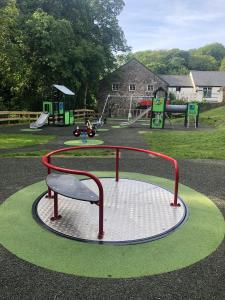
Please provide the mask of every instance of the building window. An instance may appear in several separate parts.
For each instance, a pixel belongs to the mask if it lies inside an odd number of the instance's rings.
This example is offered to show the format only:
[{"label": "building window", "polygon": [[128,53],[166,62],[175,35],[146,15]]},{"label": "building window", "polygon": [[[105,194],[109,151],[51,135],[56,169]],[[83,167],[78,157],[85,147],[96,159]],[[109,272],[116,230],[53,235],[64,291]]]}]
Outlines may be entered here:
[{"label": "building window", "polygon": [[181,91],[181,87],[176,87],[176,92],[180,92]]},{"label": "building window", "polygon": [[119,84],[117,83],[113,83],[112,86],[112,91],[118,91],[119,89]]},{"label": "building window", "polygon": [[152,85],[148,84],[147,87],[147,91],[152,92],[154,89],[154,85]]},{"label": "building window", "polygon": [[129,87],[129,91],[135,91],[136,89],[136,85],[134,84],[130,84]]},{"label": "building window", "polygon": [[210,87],[203,87],[203,98],[211,98],[212,96],[212,88]]}]

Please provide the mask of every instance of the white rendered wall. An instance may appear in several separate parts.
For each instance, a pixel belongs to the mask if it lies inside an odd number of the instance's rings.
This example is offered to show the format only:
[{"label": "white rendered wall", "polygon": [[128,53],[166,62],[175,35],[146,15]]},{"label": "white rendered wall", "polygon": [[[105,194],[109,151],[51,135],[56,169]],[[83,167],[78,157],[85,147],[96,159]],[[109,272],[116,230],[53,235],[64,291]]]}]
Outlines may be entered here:
[{"label": "white rendered wall", "polygon": [[197,100],[200,101],[205,100],[203,101],[210,102],[222,102],[223,98],[223,92],[221,88],[219,87],[212,87],[212,93],[210,98],[203,98],[203,87],[197,87]]},{"label": "white rendered wall", "polygon": [[205,98],[203,99],[203,87],[197,87],[195,92],[195,89],[190,87],[181,87],[181,90],[178,92],[175,87],[169,87],[168,90],[170,94],[170,92],[173,93],[176,97],[176,99],[180,100],[189,101],[193,101],[193,100],[201,102],[204,100],[204,101],[209,102],[222,102],[223,100],[223,90],[219,87],[212,87],[212,97],[210,98]]},{"label": "white rendered wall", "polygon": [[181,100],[187,101],[191,101],[196,100],[196,95],[197,97],[196,91],[195,93],[194,88],[190,87],[181,87],[181,89],[180,91],[176,91],[176,88],[172,87],[169,87],[168,90],[170,94],[170,92],[173,93],[176,97],[176,99]]}]

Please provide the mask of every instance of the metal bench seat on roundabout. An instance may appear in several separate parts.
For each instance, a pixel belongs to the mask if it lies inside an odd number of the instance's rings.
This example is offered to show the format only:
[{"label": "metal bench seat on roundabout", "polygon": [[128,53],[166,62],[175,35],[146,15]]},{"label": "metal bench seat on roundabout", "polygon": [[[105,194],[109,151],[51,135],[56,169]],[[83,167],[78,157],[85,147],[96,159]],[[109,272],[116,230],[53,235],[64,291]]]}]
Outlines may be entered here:
[{"label": "metal bench seat on roundabout", "polygon": [[[58,211],[58,194],[75,200],[86,201],[92,203],[90,204],[94,204],[94,203],[98,205],[99,201],[99,197],[91,190],[80,181],[73,175],[61,174],[50,173],[47,177],[46,179],[46,183],[50,192],[51,191],[53,191],[54,195],[54,215],[55,216],[51,217],[51,221],[53,221],[58,220],[62,218]],[[50,198],[51,196],[51,192],[50,193]]]},{"label": "metal bench seat on roundabout", "polygon": [[83,201],[87,201],[91,203],[97,203],[99,199],[99,197],[91,190],[80,181],[74,176],[71,175],[57,174],[52,173],[47,176],[46,181],[47,185],[53,192],[69,198],[70,198]]}]

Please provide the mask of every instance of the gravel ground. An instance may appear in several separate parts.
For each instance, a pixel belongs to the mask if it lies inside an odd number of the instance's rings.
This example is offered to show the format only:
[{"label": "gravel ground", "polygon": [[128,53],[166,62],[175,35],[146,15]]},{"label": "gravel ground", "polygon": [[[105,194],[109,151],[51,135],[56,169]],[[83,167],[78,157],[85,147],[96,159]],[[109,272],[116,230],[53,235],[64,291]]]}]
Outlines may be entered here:
[{"label": "gravel ground", "polygon": [[[100,279],[84,278],[51,271],[36,266],[19,259],[5,249],[0,245],[0,264],[1,268],[0,283],[0,299],[7,299],[174,299],[225,299],[225,265],[224,261],[225,247],[224,241],[215,252],[203,260],[189,267],[176,271],[159,275],[132,279]],[[210,160],[180,160],[179,164],[180,170],[180,182],[208,196],[219,208],[225,217],[225,187],[224,183],[225,173],[225,162]],[[43,180],[46,174],[45,168],[41,165],[40,158],[0,158],[0,201],[2,202],[12,194],[24,187],[38,181]],[[122,154],[120,169],[124,171],[130,171],[169,178],[173,175],[169,164],[157,159],[138,154],[127,152]],[[107,132],[100,132],[98,139],[104,139],[105,144],[117,144],[143,148],[148,148],[138,133],[140,128],[112,129]],[[114,160],[110,158],[57,158],[55,163],[65,166],[79,168],[87,170],[114,170]],[[63,147],[63,141],[73,138],[71,134],[72,128],[45,127],[41,132],[35,134],[57,134],[57,140],[47,145],[41,145],[37,147],[28,147],[23,150],[48,149]],[[19,129],[24,127],[4,127],[1,132],[12,133],[20,133]],[[143,125],[141,130],[146,130]]]}]

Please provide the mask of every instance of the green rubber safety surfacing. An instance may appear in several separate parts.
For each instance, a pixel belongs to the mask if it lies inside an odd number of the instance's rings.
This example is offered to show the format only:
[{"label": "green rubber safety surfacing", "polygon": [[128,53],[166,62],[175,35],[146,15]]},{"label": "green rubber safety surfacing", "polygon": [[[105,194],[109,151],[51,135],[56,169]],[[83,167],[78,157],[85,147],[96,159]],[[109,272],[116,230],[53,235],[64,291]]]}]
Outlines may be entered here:
[{"label": "green rubber safety surfacing", "polygon": [[[185,224],[168,236],[158,240],[142,244],[121,246],[100,245],[84,243],[60,237],[42,228],[32,217],[31,211],[34,200],[47,189],[44,180],[25,188],[16,193],[6,200],[0,207],[0,241],[3,246],[20,258],[41,267],[60,272],[88,277],[111,278],[125,278],[145,276],[173,271],[190,265],[199,261],[212,253],[219,245],[223,239],[224,235],[224,220],[222,215],[214,203],[205,196],[184,185],[179,185],[179,195],[189,207],[189,218]],[[135,173],[129,173],[121,172],[119,176],[138,180],[147,181],[173,191],[173,182],[166,179]],[[114,176],[114,172],[95,172],[99,177]]]},{"label": "green rubber safety surfacing", "polygon": [[82,140],[73,140],[65,141],[64,143],[65,145],[74,146],[84,146],[99,145],[103,144],[104,142],[103,140],[89,139],[87,139],[86,143],[83,143]]},{"label": "green rubber safety surfacing", "polygon": [[114,125],[112,125],[111,128],[116,129],[125,128],[127,126]]},{"label": "green rubber safety surfacing", "polygon": [[97,132],[105,132],[109,131],[109,129],[99,128],[101,129],[97,129]]},{"label": "green rubber safety surfacing", "polygon": [[26,128],[28,129],[20,129],[20,131],[27,132],[38,132],[43,130],[41,129],[32,129]]}]

